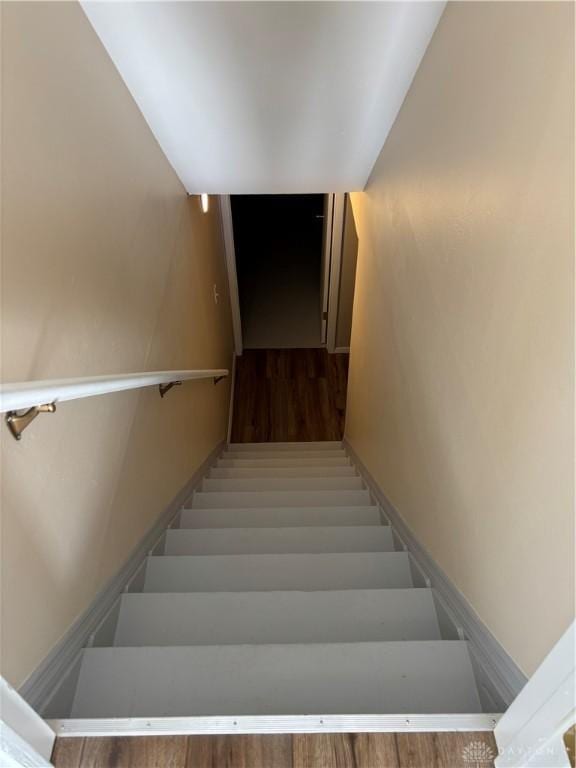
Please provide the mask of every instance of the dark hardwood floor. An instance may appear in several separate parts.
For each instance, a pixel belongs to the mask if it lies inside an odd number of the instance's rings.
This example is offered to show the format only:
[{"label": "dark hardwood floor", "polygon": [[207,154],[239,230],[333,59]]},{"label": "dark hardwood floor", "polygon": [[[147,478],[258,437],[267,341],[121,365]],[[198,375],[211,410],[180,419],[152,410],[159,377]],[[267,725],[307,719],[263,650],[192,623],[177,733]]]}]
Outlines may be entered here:
[{"label": "dark hardwood floor", "polygon": [[194,736],[98,738],[66,738],[57,740],[52,760],[56,768],[490,768],[496,755],[496,747],[492,733],[477,733],[352,734],[330,734]]},{"label": "dark hardwood floor", "polygon": [[246,350],[237,360],[231,442],[317,441],[342,439],[344,430],[348,365],[348,354],[329,354],[323,349],[297,349],[293,350]]}]

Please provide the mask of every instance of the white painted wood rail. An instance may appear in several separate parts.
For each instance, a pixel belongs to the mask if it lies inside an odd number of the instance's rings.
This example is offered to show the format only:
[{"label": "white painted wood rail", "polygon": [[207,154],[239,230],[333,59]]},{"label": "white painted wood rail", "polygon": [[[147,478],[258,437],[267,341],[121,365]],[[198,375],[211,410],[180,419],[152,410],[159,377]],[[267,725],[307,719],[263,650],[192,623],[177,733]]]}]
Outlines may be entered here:
[{"label": "white painted wood rail", "polygon": [[48,403],[55,403],[96,396],[127,390],[200,379],[217,379],[228,376],[228,369],[209,369],[207,370],[178,370],[104,375],[89,377],[31,381],[15,383],[7,383],[0,386],[0,413],[25,409]]}]

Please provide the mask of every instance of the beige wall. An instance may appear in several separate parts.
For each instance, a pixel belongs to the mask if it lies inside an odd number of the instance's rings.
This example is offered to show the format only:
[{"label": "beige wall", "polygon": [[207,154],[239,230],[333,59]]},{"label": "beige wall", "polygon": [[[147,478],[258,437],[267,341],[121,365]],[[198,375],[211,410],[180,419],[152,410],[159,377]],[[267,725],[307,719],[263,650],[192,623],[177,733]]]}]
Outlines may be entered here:
[{"label": "beige wall", "polygon": [[[80,8],[76,3],[2,3],[2,177],[3,211],[2,310],[3,378],[8,381],[177,368],[230,367],[232,350],[231,329],[218,216],[214,197],[208,216],[201,213],[197,198],[189,200]],[[2,668],[9,682],[19,686],[122,564],[161,512],[226,433],[229,383],[187,383],[161,400],[155,388],[63,404],[53,416],[39,416],[18,445],[3,427],[2,528]],[[216,283],[222,299],[217,307],[211,293]]]},{"label": "beige wall", "polygon": [[572,619],[574,599],[573,460],[573,140],[574,94],[573,5],[566,3],[449,3],[364,193],[352,196],[360,242],[348,402],[347,437],[416,535],[526,674],[532,672]]},{"label": "beige wall", "polygon": [[341,265],[338,304],[338,311],[336,327],[336,348],[346,348],[350,346],[351,333],[358,246],[358,241],[350,195],[346,195],[344,218]]}]

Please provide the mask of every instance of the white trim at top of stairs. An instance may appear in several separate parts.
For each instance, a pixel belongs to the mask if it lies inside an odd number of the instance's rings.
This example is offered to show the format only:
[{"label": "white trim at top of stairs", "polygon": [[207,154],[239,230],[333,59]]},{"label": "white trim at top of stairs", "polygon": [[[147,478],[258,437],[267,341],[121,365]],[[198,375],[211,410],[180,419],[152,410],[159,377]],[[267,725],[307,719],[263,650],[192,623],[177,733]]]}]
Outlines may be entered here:
[{"label": "white trim at top of stairs", "polygon": [[574,722],[576,713],[576,629],[574,621],[533,675],[496,727],[495,736],[499,750],[499,755],[495,763],[498,768],[569,768],[570,763],[563,741],[563,735]]},{"label": "white trim at top of stairs", "polygon": [[167,735],[255,734],[392,732],[447,732],[462,731],[467,732],[492,731],[500,716],[491,714],[361,715],[328,715],[245,716],[226,716],[146,718],[79,719],[52,720],[48,721],[59,737],[85,737]]},{"label": "white trim at top of stairs", "polygon": [[225,444],[222,440],[171,502],[143,538],[122,568],[98,594],[88,608],[75,622],[47,656],[21,686],[18,692],[31,707],[38,712],[42,713],[79,656],[83,648],[90,643],[90,639],[111,611],[116,601],[142,565],[146,557],[156,544],[165,531],[221,452]]},{"label": "white trim at top of stairs", "polygon": [[8,766],[48,766],[56,735],[50,726],[39,716],[4,678],[0,676],[0,755],[0,765],[4,768]]},{"label": "white trim at top of stairs", "polygon": [[344,439],[342,443],[403,543],[428,578],[430,583],[451,614],[456,624],[460,628],[464,639],[468,640],[472,652],[489,677],[490,681],[506,705],[510,705],[526,684],[527,678],[484,624],[463,595],[440,568],[416,538],[398,511],[391,503],[362,462],[348,441]]},{"label": "white trim at top of stairs", "polygon": [[48,758],[44,757],[34,750],[31,745],[24,740],[19,734],[2,720],[0,720],[0,765],[4,768],[46,768],[52,766]]}]

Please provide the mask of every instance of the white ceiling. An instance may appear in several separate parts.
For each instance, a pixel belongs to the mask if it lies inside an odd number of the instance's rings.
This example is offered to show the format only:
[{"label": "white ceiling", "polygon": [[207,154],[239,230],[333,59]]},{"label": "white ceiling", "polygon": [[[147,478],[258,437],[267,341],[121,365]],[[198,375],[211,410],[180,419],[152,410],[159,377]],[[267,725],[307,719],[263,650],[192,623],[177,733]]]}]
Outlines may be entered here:
[{"label": "white ceiling", "polygon": [[100,2],[85,0],[82,6],[175,170],[189,193],[286,193],[351,191],[363,188],[391,127],[446,3],[442,2]]}]

